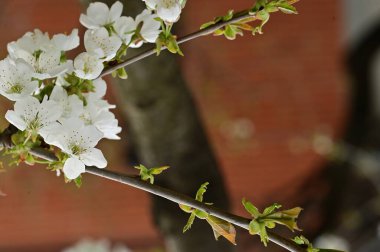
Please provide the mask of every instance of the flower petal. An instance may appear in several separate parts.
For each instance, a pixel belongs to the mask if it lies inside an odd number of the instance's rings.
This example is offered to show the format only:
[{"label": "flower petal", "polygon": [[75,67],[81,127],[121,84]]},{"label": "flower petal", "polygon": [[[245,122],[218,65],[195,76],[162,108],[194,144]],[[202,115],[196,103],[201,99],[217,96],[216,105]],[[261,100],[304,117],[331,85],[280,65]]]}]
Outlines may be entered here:
[{"label": "flower petal", "polygon": [[158,2],[157,9],[157,15],[163,20],[167,22],[173,23],[177,21],[178,21],[179,18],[181,13],[182,8],[181,4],[177,1],[171,0],[161,0]]},{"label": "flower petal", "polygon": [[70,157],[72,158],[67,159],[64,165],[63,170],[64,173],[67,178],[73,180],[71,179],[76,179],[80,174],[85,172],[85,166],[83,162],[78,159],[74,157]]},{"label": "flower petal", "polygon": [[22,119],[19,114],[14,111],[10,110],[9,109],[5,115],[5,117],[7,120],[9,122],[20,130],[22,131],[26,129],[27,125],[25,121],[23,120]]},{"label": "flower petal", "polygon": [[84,153],[81,154],[80,157],[84,164],[88,166],[95,166],[99,168],[104,168],[107,166],[107,162],[102,153],[99,149],[95,148],[90,148],[92,149],[89,149]]},{"label": "flower petal", "polygon": [[134,18],[128,17],[123,16],[121,17],[115,21],[114,25],[113,25],[116,32],[121,39],[125,44],[129,44],[134,33],[133,31],[136,29],[136,22],[132,19]]},{"label": "flower petal", "polygon": [[101,2],[96,2],[90,4],[87,10],[87,16],[89,17],[100,26],[105,25],[107,22],[108,17],[109,13],[109,9],[107,5]]},{"label": "flower petal", "polygon": [[76,57],[74,61],[75,74],[80,78],[85,79],[96,79],[101,73],[104,67],[104,66],[101,60],[99,60],[98,56],[90,53],[84,52],[83,52]]},{"label": "flower petal", "polygon": [[109,12],[108,21],[110,23],[115,22],[119,17],[120,19],[121,13],[122,15],[123,6],[121,2],[117,1],[111,7]]},{"label": "flower petal", "polygon": [[68,51],[78,47],[80,42],[78,34],[78,29],[73,29],[70,35],[61,34],[57,34],[53,36],[52,41],[51,39],[52,42],[58,50],[63,51]]},{"label": "flower petal", "polygon": [[100,98],[104,97],[106,93],[107,88],[107,84],[106,83],[102,78],[99,78],[95,80],[94,79],[93,84],[95,88],[95,92],[94,93],[95,97]]}]

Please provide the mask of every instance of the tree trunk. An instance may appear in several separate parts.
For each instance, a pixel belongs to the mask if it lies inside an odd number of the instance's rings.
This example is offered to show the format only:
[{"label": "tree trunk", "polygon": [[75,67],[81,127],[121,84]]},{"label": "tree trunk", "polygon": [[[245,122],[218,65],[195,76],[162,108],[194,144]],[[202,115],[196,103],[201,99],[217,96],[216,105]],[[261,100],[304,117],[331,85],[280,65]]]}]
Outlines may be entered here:
[{"label": "tree trunk", "polygon": [[[119,101],[129,126],[127,139],[131,144],[138,161],[149,167],[167,165],[172,167],[162,175],[158,176],[155,183],[189,195],[194,195],[200,185],[207,181],[211,183],[205,195],[206,202],[213,202],[216,206],[226,209],[228,208],[228,198],[217,163],[204,131],[193,100],[184,80],[178,62],[179,57],[163,51],[159,57],[151,57],[126,68],[129,76],[128,80],[114,80]],[[215,241],[212,230],[205,221],[196,220],[194,226],[184,235],[182,230],[189,215],[181,212],[177,204],[153,196],[153,215],[156,224],[165,237],[167,248],[170,252],[217,251],[233,251],[232,246],[222,239]],[[133,1],[124,1],[125,14],[134,16],[141,11],[144,6],[142,1],[135,0]],[[113,0],[106,0],[107,4],[112,4]],[[131,50],[127,53],[130,57],[132,52],[137,50]]]}]

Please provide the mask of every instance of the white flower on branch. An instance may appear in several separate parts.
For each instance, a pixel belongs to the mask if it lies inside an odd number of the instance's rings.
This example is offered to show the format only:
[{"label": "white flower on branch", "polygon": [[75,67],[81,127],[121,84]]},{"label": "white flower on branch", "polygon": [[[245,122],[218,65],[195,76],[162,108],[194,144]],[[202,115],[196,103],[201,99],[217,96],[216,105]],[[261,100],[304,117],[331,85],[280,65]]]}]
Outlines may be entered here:
[{"label": "white flower on branch", "polygon": [[84,52],[83,52],[76,57],[74,61],[74,71],[77,77],[90,80],[95,79],[100,75],[104,67],[102,60],[99,59],[98,55],[92,53]]},{"label": "white flower on branch", "polygon": [[113,113],[108,110],[117,106],[109,104],[106,100],[102,99],[106,92],[106,82],[100,78],[93,81],[93,84],[95,88],[95,92],[92,92],[85,94],[87,104],[84,108],[82,113],[81,113],[80,117],[86,125],[94,125],[97,129],[103,133],[103,137],[109,139],[117,140],[121,138],[117,134],[121,132],[122,128],[118,126],[118,121]]},{"label": "white flower on branch", "polygon": [[102,99],[105,96],[107,87],[106,82],[101,78],[99,78],[93,81],[93,85],[95,89],[95,91],[84,94],[85,99],[86,97],[87,104],[91,104],[96,107],[99,111],[102,110],[106,110],[116,108],[116,106],[108,103],[106,100]]},{"label": "white flower on branch", "polygon": [[132,47],[136,48],[139,47],[145,42],[151,43],[155,43],[161,31],[160,29],[161,25],[161,23],[160,22],[156,20],[157,16],[156,14],[152,14],[150,10],[144,10],[143,12],[138,15],[137,15],[135,23],[138,28],[140,26],[139,32],[138,30],[140,36],[141,36],[140,40],[138,40],[131,44],[131,48]]},{"label": "white flower on branch", "polygon": [[49,50],[51,51],[41,52],[37,58],[31,57],[24,59],[34,68],[35,72],[32,76],[36,78],[42,80],[56,77],[66,72],[70,69],[72,69],[72,64],[73,64],[72,60],[68,60],[62,63],[61,60],[61,52],[56,50]]},{"label": "white flower on branch", "polygon": [[86,125],[91,125],[95,126],[98,130],[102,132],[104,138],[116,140],[120,139],[120,137],[116,135],[121,132],[121,127],[118,126],[118,121],[113,113],[107,110],[100,110],[92,104],[88,104],[88,105],[84,107],[84,110],[80,117]]},{"label": "white flower on branch", "polygon": [[33,32],[28,32],[21,38],[14,42],[8,43],[8,51],[11,59],[15,60],[22,59],[33,67],[35,72],[34,77],[41,80],[55,77],[69,70],[72,64],[72,61],[67,61],[61,58],[65,51],[71,50],[79,45],[78,29],[74,29],[71,34],[67,36],[63,34],[57,34],[50,40],[48,33],[43,33],[37,29]]},{"label": "white flower on branch", "polygon": [[122,43],[121,39],[118,36],[114,35],[109,36],[109,34],[106,28],[103,27],[95,30],[86,30],[84,37],[84,44],[87,51],[98,55],[100,59],[104,61],[108,61],[115,57],[117,52],[120,47]]},{"label": "white flower on branch", "polygon": [[182,9],[182,1],[178,0],[144,0],[144,1],[148,7],[149,8],[156,11],[157,15],[164,21],[168,23],[172,23],[177,22],[180,16]]},{"label": "white flower on branch", "polygon": [[133,18],[131,17],[122,16],[117,20],[115,22],[113,26],[114,26],[115,31],[120,38],[124,44],[128,45],[130,42],[135,32],[136,28],[136,24]]},{"label": "white flower on branch", "polygon": [[155,10],[157,4],[157,0],[143,0],[149,9],[154,10]]},{"label": "white flower on branch", "polygon": [[91,125],[87,126],[80,120],[76,118],[70,118],[69,120],[64,120],[60,126],[56,128],[57,132],[54,138],[50,138],[50,144],[58,147],[70,156],[66,161],[63,168],[63,172],[68,179],[76,179],[80,174],[85,172],[85,166],[95,166],[99,168],[106,168],[107,162],[100,150],[95,147],[103,135],[96,127]]},{"label": "white flower on branch", "polygon": [[25,53],[36,56],[41,51],[46,51],[53,50],[63,52],[71,50],[79,46],[79,42],[78,29],[73,29],[70,35],[60,34],[54,35],[50,40],[48,33],[42,33],[39,29],[35,29],[34,32],[28,32],[22,37],[16,41],[10,42],[7,46],[8,52],[12,58],[25,58]]},{"label": "white flower on branch", "polygon": [[25,130],[34,135],[39,134],[44,138],[50,133],[51,129],[55,127],[58,124],[57,121],[60,117],[63,111],[59,104],[54,101],[48,100],[46,95],[43,100],[41,104],[36,97],[30,96],[18,101],[14,105],[14,110],[8,110],[5,116],[8,121],[20,130],[23,131]]},{"label": "white flower on branch", "polygon": [[33,55],[35,52],[47,47],[50,43],[50,39],[48,33],[43,33],[39,29],[35,29],[34,32],[28,32],[24,34],[21,38],[16,41],[10,42],[7,46],[8,52],[12,58],[24,58],[25,53]]},{"label": "white flower on branch", "polygon": [[33,93],[37,89],[38,85],[38,81],[32,81],[33,68],[26,63],[21,60],[18,60],[14,62],[10,61],[8,57],[0,62],[0,93],[6,97],[10,100],[15,101],[25,98]]},{"label": "white flower on branch", "polygon": [[72,117],[77,118],[83,111],[83,101],[79,99],[78,95],[72,94],[73,95],[68,95],[66,90],[62,87],[56,85],[53,90],[50,96],[50,100],[57,102],[59,105],[63,110],[63,112],[61,116],[62,119],[67,119]]},{"label": "white flower on branch", "polygon": [[91,3],[87,9],[86,15],[81,13],[80,18],[80,23],[84,26],[89,29],[95,29],[106,26],[111,25],[120,17],[123,9],[123,6],[121,2],[117,1],[109,9],[106,4],[99,2]]},{"label": "white flower on branch", "polygon": [[78,29],[73,29],[70,35],[61,34],[57,34],[52,37],[50,46],[57,50],[62,51],[69,51],[79,46],[80,42],[78,34]]}]

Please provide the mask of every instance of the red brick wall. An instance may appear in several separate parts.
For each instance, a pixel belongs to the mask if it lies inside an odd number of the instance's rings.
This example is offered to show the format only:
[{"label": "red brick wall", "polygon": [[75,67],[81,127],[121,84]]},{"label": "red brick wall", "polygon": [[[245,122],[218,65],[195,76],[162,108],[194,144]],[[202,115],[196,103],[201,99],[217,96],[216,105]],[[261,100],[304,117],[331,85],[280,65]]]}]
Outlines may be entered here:
[{"label": "red brick wall", "polygon": [[[234,210],[242,214],[240,203],[241,197],[247,197],[261,205],[294,197],[300,185],[310,176],[322,167],[323,161],[312,149],[312,138],[317,133],[326,133],[338,138],[343,128],[348,104],[348,92],[344,78],[342,63],[342,48],[340,42],[341,26],[340,1],[303,1],[297,4],[300,15],[275,14],[265,28],[263,35],[252,37],[248,34],[232,42],[221,38],[209,37],[199,39],[184,46],[185,57],[181,62],[202,115],[209,135],[222,167],[233,202]],[[158,236],[153,229],[150,218],[148,197],[142,192],[87,176],[83,188],[78,190],[72,185],[65,185],[61,179],[41,168],[27,167],[12,169],[0,175],[0,189],[6,193],[7,197],[0,197],[0,252],[4,248],[24,248],[43,247],[52,248],[75,241],[83,236],[102,237],[125,241],[132,246],[158,243]],[[0,36],[0,51],[4,56],[6,43],[17,38],[27,31],[38,27],[51,33],[69,31],[74,27],[79,27],[78,20],[80,7],[75,0],[58,1],[40,0],[36,1],[18,0],[3,0],[0,21],[0,27],[3,32]],[[232,8],[239,10],[252,4],[251,0],[225,1],[210,0],[206,1],[188,1],[183,18],[184,33],[198,29],[199,25]],[[121,153],[109,153],[112,158],[111,167],[121,170],[122,164]],[[114,150],[124,146],[122,142],[112,144]],[[250,245],[246,244],[241,251],[247,251]]]}]

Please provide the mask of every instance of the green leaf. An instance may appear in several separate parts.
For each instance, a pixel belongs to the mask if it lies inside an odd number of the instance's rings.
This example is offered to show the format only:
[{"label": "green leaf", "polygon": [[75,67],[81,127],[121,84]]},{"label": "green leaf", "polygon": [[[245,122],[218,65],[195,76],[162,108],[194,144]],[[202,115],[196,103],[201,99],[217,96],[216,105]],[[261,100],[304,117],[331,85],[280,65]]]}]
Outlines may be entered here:
[{"label": "green leaf", "polygon": [[236,32],[232,27],[231,25],[227,25],[225,28],[224,33],[225,37],[230,40],[232,40],[236,39]]},{"label": "green leaf", "polygon": [[76,179],[74,179],[75,184],[79,189],[82,185],[82,176],[77,177]]},{"label": "green leaf", "polygon": [[232,19],[234,15],[234,10],[230,9],[232,10],[229,10],[227,14],[224,16],[222,18],[223,21],[228,21]]},{"label": "green leaf", "polygon": [[194,212],[192,213],[191,214],[187,222],[187,223],[183,229],[183,233],[184,233],[191,228],[192,225],[194,221],[196,216]]},{"label": "green leaf", "polygon": [[181,209],[182,210],[187,213],[191,213],[193,210],[193,208],[189,206],[181,204],[179,204],[179,206]]},{"label": "green leaf", "polygon": [[184,56],[184,55],[181,50],[177,42],[175,37],[173,36],[171,36],[167,38],[166,42],[166,46],[168,50],[172,53],[177,53],[182,56]]},{"label": "green leaf", "polygon": [[35,164],[35,160],[33,156],[32,155],[28,153],[24,161],[25,163],[29,165],[33,165]]},{"label": "green leaf", "polygon": [[195,209],[194,212],[197,218],[201,219],[205,219],[210,215],[206,212],[198,209]]},{"label": "green leaf", "polygon": [[259,211],[251,202],[245,200],[247,199],[243,198],[242,203],[245,208],[247,211],[248,212],[255,218],[259,217],[260,216],[260,212]]},{"label": "green leaf", "polygon": [[266,23],[269,19],[270,15],[266,10],[261,10],[263,11],[259,11],[257,14],[257,18],[262,21]]},{"label": "green leaf", "polygon": [[117,69],[117,76],[121,79],[127,79],[128,77],[128,75],[124,67]]},{"label": "green leaf", "polygon": [[255,235],[260,234],[260,225],[256,220],[252,220],[249,224],[249,232],[251,235]]},{"label": "green leaf", "polygon": [[277,5],[277,6],[280,11],[286,14],[298,14],[298,13],[295,7],[290,4],[286,2],[284,2]]},{"label": "green leaf", "polygon": [[271,221],[265,221],[266,228],[267,226],[269,229],[273,229],[276,225],[275,222]]},{"label": "green leaf", "polygon": [[297,207],[291,209],[279,211],[275,213],[273,213],[266,217],[267,218],[278,224],[283,225],[290,229],[292,231],[296,230],[300,230],[297,225],[297,219],[299,215],[303,208]]},{"label": "green leaf", "polygon": [[111,75],[113,78],[116,78],[118,74],[117,70],[116,70],[112,72]]},{"label": "green leaf", "polygon": [[139,166],[135,166],[133,167],[139,170],[140,170],[140,175],[141,179],[145,181],[149,180],[152,185],[154,182],[154,175],[158,175],[162,173],[165,170],[169,168],[169,166],[157,167],[149,169],[143,165],[140,164]]},{"label": "green leaf", "polygon": [[276,203],[274,203],[274,204],[264,209],[263,214],[264,215],[268,215],[272,213],[276,210],[282,207],[282,206]]},{"label": "green leaf", "polygon": [[297,236],[293,238],[293,240],[296,244],[301,245],[307,244],[306,245],[310,244],[309,240],[305,238],[305,237],[301,235],[302,236]]},{"label": "green leaf", "polygon": [[163,166],[161,167],[155,167],[150,169],[150,173],[153,175],[157,175],[161,174],[161,173],[171,167],[169,166]]},{"label": "green leaf", "polygon": [[263,243],[266,248],[269,241],[269,238],[267,233],[265,223],[259,223],[260,233],[260,238],[262,243],[263,241]]},{"label": "green leaf", "polygon": [[209,27],[215,24],[215,21],[211,21],[207,22],[201,25],[200,28],[201,30]]},{"label": "green leaf", "polygon": [[214,34],[215,36],[219,36],[224,35],[224,31],[225,30],[219,29],[215,31]]},{"label": "green leaf", "polygon": [[196,194],[196,198],[195,199],[200,202],[204,201],[203,200],[203,194],[206,192],[207,188],[208,184],[209,186],[209,182],[206,182],[202,184],[198,190]]}]

